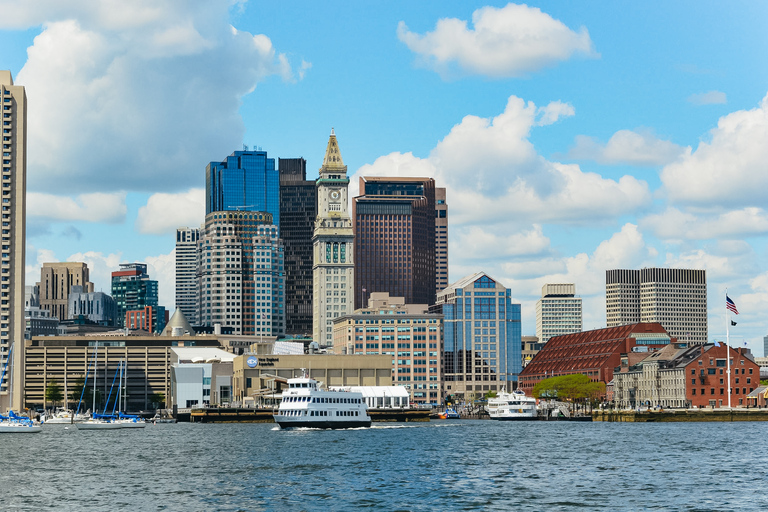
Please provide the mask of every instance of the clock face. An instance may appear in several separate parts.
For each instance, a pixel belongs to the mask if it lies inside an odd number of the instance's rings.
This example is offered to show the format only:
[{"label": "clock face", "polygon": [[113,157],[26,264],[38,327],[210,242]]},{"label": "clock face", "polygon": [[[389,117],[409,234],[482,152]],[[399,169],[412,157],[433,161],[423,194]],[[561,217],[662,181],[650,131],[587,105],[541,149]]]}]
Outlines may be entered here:
[{"label": "clock face", "polygon": [[339,190],[332,190],[330,193],[330,198],[335,201],[339,199],[341,195]]}]

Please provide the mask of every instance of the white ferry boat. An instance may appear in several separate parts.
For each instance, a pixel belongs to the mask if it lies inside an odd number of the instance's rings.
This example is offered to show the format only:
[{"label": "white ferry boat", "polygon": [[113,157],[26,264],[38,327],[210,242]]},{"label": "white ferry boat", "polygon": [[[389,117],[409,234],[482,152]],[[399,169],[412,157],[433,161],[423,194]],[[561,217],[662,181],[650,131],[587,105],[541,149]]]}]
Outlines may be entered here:
[{"label": "white ferry boat", "polygon": [[491,420],[529,420],[537,418],[536,399],[527,396],[521,391],[517,390],[510,394],[502,391],[495,397],[489,398],[487,407],[489,414]]},{"label": "white ferry boat", "polygon": [[310,378],[304,373],[304,377],[288,379],[288,389],[282,393],[282,398],[279,408],[273,415],[275,422],[283,429],[303,427],[308,428],[338,429],[345,428],[370,427],[371,419],[367,412],[367,407],[363,399],[362,393],[342,390],[322,390],[318,381]]}]

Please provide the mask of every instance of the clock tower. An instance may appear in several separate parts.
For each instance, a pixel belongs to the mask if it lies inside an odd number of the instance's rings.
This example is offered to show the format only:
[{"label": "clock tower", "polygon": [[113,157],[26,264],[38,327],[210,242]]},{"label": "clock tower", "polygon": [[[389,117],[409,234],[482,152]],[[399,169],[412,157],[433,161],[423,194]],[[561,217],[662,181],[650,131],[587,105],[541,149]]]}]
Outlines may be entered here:
[{"label": "clock tower", "polygon": [[352,313],[354,305],[353,287],[354,283],[354,234],[348,208],[348,185],[347,168],[343,162],[335,134],[332,128],[321,169],[316,183],[317,191],[317,217],[315,223],[313,237],[313,341],[317,341],[321,347],[333,347],[333,319]]}]

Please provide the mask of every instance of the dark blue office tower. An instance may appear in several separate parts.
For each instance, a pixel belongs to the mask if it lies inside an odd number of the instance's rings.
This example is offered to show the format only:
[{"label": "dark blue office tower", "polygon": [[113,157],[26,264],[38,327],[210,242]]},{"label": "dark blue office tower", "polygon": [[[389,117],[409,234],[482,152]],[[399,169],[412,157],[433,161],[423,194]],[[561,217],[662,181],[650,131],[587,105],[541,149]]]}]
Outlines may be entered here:
[{"label": "dark blue office tower", "polygon": [[272,213],[274,225],[279,226],[280,216],[280,203],[279,174],[273,158],[267,158],[267,151],[249,151],[236,151],[221,162],[211,162],[206,168],[206,214],[219,211],[258,211]]}]

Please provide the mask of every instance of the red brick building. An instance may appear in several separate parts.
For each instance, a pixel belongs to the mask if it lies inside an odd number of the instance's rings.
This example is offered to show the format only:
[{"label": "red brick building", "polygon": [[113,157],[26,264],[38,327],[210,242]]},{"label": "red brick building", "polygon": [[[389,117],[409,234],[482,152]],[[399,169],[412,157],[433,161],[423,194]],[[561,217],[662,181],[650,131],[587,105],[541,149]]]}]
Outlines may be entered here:
[{"label": "red brick building", "polygon": [[[693,360],[685,366],[686,388],[686,397],[692,406],[703,407],[728,407],[727,384],[727,369],[726,352],[727,348],[723,343],[719,346],[705,346],[704,350],[699,357]],[[731,388],[731,407],[747,406],[747,396],[755,390],[760,384],[759,366],[753,361],[746,350],[730,348]]]},{"label": "red brick building", "polygon": [[614,369],[622,365],[622,358],[626,358],[634,351],[657,351],[676,339],[670,337],[660,323],[636,323],[622,326],[575,333],[551,338],[520,374],[518,387],[529,395],[536,384],[542,380],[555,376],[581,373],[587,375],[594,381],[608,383],[612,380]]}]

